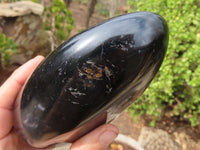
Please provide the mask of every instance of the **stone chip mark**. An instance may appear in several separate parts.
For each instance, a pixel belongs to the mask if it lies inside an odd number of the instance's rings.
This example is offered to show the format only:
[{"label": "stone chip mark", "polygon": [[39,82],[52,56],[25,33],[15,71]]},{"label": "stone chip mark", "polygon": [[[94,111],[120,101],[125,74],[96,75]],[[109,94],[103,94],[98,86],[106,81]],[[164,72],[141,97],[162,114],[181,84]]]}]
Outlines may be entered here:
[{"label": "stone chip mark", "polygon": [[106,77],[109,78],[112,74],[108,67],[107,66],[103,67],[105,68],[99,67],[91,63],[91,66],[87,67],[87,66],[80,67],[82,68],[77,67],[80,77],[81,76],[85,75],[88,79],[101,80],[103,80],[103,72],[105,72]]}]

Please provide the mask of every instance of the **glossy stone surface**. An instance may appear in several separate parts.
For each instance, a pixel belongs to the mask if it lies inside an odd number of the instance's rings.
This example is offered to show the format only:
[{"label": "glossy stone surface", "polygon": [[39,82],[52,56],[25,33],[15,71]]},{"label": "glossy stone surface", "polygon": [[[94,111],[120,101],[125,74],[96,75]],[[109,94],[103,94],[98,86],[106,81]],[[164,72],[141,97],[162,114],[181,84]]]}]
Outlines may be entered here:
[{"label": "glossy stone surface", "polygon": [[26,84],[16,103],[15,118],[15,126],[20,135],[31,145],[35,147],[45,147],[63,141],[72,142],[92,129],[105,122],[109,122],[137,99],[143,93],[159,69],[164,57],[167,48],[168,40],[168,32],[167,25],[163,19],[159,15],[148,12],[138,12],[117,17],[109,20],[99,25],[89,29],[77,35],[65,42],[60,46],[44,60],[34,72]]}]

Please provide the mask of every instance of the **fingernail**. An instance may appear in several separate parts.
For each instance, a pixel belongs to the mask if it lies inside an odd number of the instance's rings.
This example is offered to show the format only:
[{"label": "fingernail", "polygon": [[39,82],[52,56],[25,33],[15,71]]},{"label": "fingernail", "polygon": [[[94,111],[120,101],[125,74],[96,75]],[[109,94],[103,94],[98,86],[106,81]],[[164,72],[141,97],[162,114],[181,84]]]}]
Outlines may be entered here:
[{"label": "fingernail", "polygon": [[41,60],[45,59],[44,58],[44,57],[40,55],[37,56],[29,60],[29,62],[33,62]]},{"label": "fingernail", "polygon": [[110,130],[112,131],[105,131],[100,137],[99,141],[102,146],[106,148],[117,136],[118,134],[119,133],[114,131]]},{"label": "fingernail", "polygon": [[37,59],[43,59],[44,57],[40,55],[37,56],[33,58],[34,60]]}]

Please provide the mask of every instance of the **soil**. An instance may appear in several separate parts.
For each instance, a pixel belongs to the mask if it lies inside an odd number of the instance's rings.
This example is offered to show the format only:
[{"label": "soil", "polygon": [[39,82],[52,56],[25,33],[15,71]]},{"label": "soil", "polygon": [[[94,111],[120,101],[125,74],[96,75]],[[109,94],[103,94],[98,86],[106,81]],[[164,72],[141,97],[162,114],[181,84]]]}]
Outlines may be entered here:
[{"label": "soil", "polygon": [[[156,122],[156,124],[155,128],[157,128],[162,129],[166,131],[171,135],[174,140],[177,140],[177,135],[184,135],[184,136],[181,142],[189,147],[188,144],[191,145],[189,150],[193,150],[194,145],[197,145],[198,149],[200,149],[200,126],[196,127],[191,127],[189,123],[189,122],[179,119],[181,118],[163,116],[161,119]],[[128,112],[123,112],[119,117],[112,122],[112,124],[116,125],[119,129],[121,134],[127,135],[130,136],[136,140],[138,140],[142,127],[147,126],[149,126],[151,119],[149,116],[145,115],[141,116],[138,123],[135,123],[134,121]],[[85,19],[87,7],[86,4],[80,3],[76,1],[72,1],[71,5],[70,6],[70,10],[72,11],[72,15],[75,21],[76,26],[71,33],[71,37],[72,36],[76,34],[85,29]],[[1,71],[0,72],[0,86],[10,75],[18,66],[17,65],[15,66],[11,66],[6,68]],[[97,24],[105,20],[106,20],[106,18],[100,15],[95,12],[92,16],[90,20],[89,26],[92,26]],[[196,150],[195,146],[194,150]]]},{"label": "soil", "polygon": [[[72,30],[71,35],[72,36],[76,34],[85,29],[86,29],[85,25],[86,19],[87,5],[85,3],[81,3],[76,1],[72,1],[72,3],[70,5],[69,9],[71,10],[73,19],[74,19],[75,23],[75,28]],[[105,19],[106,21],[106,18],[102,16],[95,12],[90,19],[89,23],[89,27],[91,27],[100,23],[104,21]]]},{"label": "soil", "polygon": [[1,70],[0,71],[0,87],[2,85],[7,78],[11,75],[13,71],[19,67],[19,65],[13,65],[11,66],[7,66]]}]

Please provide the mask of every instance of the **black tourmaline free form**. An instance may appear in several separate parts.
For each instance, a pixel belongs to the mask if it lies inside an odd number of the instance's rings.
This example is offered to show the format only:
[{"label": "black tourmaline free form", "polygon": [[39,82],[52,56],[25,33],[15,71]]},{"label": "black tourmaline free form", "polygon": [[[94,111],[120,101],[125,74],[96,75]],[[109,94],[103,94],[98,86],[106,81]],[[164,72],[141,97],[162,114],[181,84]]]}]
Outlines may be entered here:
[{"label": "black tourmaline free form", "polygon": [[61,45],[42,62],[33,73],[27,82],[22,92],[19,96],[16,102],[16,108],[14,113],[15,117],[15,127],[21,137],[32,146],[40,148],[48,146],[63,141],[72,142],[89,131],[106,121],[109,122],[131,104],[143,93],[159,69],[164,57],[167,48],[168,40],[168,31],[167,24],[161,16],[150,12],[136,12],[111,19],[101,24],[87,30],[73,37]]}]

